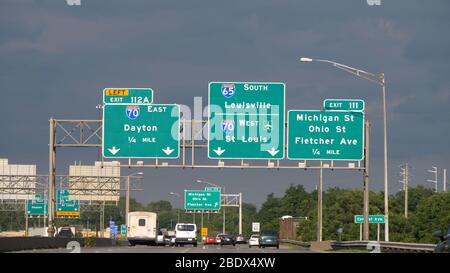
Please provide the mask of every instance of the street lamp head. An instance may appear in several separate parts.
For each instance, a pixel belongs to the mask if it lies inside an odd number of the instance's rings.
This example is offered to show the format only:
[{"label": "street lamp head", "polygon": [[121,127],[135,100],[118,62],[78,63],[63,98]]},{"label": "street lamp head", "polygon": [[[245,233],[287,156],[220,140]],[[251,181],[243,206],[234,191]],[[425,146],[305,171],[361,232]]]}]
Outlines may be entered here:
[{"label": "street lamp head", "polygon": [[300,58],[300,61],[303,62],[312,62],[313,60],[313,59],[305,57]]},{"label": "street lamp head", "polygon": [[202,183],[202,180],[197,179],[196,182],[198,183]]},{"label": "street lamp head", "polygon": [[141,172],[134,172],[136,173],[129,174],[128,177],[130,177],[138,175],[142,175],[145,173]]}]

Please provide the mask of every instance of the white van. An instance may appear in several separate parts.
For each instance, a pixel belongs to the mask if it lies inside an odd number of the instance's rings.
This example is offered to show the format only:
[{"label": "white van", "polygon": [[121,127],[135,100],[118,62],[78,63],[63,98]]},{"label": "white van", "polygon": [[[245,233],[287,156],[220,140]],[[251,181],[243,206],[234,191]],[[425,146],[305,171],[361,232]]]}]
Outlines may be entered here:
[{"label": "white van", "polygon": [[188,223],[177,223],[175,227],[175,246],[177,246],[187,244],[191,244],[195,247],[197,247],[197,229],[196,224]]},{"label": "white van", "polygon": [[152,212],[141,212],[129,212],[128,217],[127,238],[131,246],[135,246],[137,244],[156,244],[157,234],[156,226],[157,224],[157,214]]}]

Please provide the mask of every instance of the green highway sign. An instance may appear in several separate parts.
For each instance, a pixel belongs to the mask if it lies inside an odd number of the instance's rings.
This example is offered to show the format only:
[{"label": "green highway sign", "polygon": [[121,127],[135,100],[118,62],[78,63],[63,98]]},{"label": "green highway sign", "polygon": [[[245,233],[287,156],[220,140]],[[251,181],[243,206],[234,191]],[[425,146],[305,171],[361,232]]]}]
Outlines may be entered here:
[{"label": "green highway sign", "polygon": [[290,110],[288,113],[288,159],[317,160],[363,160],[364,133],[364,112],[342,111],[297,110]]},{"label": "green highway sign", "polygon": [[130,104],[151,104],[153,101],[153,90],[150,88],[105,88],[103,91],[103,102],[106,104],[123,104],[121,103]]},{"label": "green highway sign", "polygon": [[221,190],[220,187],[205,187],[205,191],[220,191]]},{"label": "green highway sign", "polygon": [[220,210],[221,196],[221,191],[213,191],[191,190],[185,190],[185,210]]},{"label": "green highway sign", "polygon": [[124,224],[122,224],[121,227],[121,235],[125,236],[127,232],[127,226]]},{"label": "green highway sign", "polygon": [[285,103],[285,83],[245,82],[209,82],[209,89],[208,155],[209,159],[284,159],[284,141]]},{"label": "green highway sign", "polygon": [[41,197],[40,195],[36,195],[36,198],[33,200],[27,200],[27,214],[30,215],[47,215],[48,213],[48,200],[46,199],[41,199]]},{"label": "green highway sign", "polygon": [[[369,215],[369,223],[385,223],[385,216],[383,215]],[[362,215],[355,215],[354,218],[354,222],[358,224],[364,223],[364,216]]]},{"label": "green highway sign", "polygon": [[365,103],[363,100],[359,99],[327,99],[323,101],[323,108],[326,110],[331,110],[350,111],[364,111],[365,109]]},{"label": "green highway sign", "polygon": [[171,104],[131,105],[129,104],[105,104],[103,118],[103,156],[106,158],[179,158],[179,153],[180,109],[179,105]]},{"label": "green highway sign", "polygon": [[69,191],[67,190],[60,190],[58,191],[57,192],[57,201],[56,210],[57,208],[56,215],[59,216],[80,216],[79,200],[70,200],[69,197]]}]

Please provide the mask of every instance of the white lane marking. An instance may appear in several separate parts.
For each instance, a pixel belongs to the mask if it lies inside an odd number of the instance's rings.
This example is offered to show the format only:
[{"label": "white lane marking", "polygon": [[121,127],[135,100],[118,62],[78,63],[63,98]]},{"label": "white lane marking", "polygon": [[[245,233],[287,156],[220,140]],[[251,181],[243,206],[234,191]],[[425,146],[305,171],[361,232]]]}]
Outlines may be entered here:
[{"label": "white lane marking", "polygon": [[190,249],[191,248],[187,248],[187,249],[182,251],[181,253],[187,253]]}]

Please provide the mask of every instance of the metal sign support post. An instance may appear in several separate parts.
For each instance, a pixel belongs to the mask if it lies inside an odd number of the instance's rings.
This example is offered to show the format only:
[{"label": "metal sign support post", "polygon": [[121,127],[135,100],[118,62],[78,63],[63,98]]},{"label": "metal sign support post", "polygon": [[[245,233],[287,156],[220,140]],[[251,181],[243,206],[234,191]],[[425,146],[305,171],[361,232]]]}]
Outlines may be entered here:
[{"label": "metal sign support post", "polygon": [[364,171],[364,212],[363,235],[363,239],[367,241],[369,240],[369,191],[370,193],[369,186],[369,158],[370,136],[370,124],[368,120],[366,120],[365,123],[365,142]]},{"label": "metal sign support post", "polygon": [[322,189],[323,169],[323,165],[321,160],[320,162],[320,167],[318,185],[317,189],[318,193],[318,210],[317,229],[317,241],[321,242],[322,240]]},{"label": "metal sign support post", "polygon": [[50,129],[49,134],[50,132],[49,147],[49,177],[48,181],[49,185],[48,186],[49,192],[48,196],[49,200],[48,209],[48,228],[47,232],[49,237],[53,237],[55,230],[54,216],[55,210],[55,151],[55,145],[54,147],[55,141],[55,120],[52,118],[50,118]]}]

